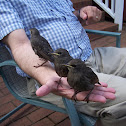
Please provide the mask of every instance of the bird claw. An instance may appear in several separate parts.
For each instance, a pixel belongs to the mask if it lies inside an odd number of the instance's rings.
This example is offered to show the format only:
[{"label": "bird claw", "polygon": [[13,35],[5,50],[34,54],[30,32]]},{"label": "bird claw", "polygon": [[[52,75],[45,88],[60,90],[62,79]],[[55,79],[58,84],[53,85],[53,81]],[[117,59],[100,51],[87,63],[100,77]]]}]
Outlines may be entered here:
[{"label": "bird claw", "polygon": [[84,99],[83,101],[87,101],[88,104],[89,102],[89,97],[93,89],[91,90],[90,91]]},{"label": "bird claw", "polygon": [[75,91],[72,97],[70,98],[76,102],[77,100],[77,96],[76,98],[77,93],[81,92],[79,91]]},{"label": "bird claw", "polygon": [[42,65],[38,64],[38,66],[33,66],[36,68],[40,67]]},{"label": "bird claw", "polygon": [[33,66],[36,68],[43,66],[38,64],[38,66]]},{"label": "bird claw", "polygon": [[43,66],[47,61],[43,62],[42,64],[38,64],[38,66],[33,66],[36,68]]},{"label": "bird claw", "polygon": [[76,102],[77,100],[76,95],[74,95],[70,98]]},{"label": "bird claw", "polygon": [[88,104],[89,102],[89,95],[87,95],[84,99],[83,101],[87,101]]},{"label": "bird claw", "polygon": [[59,86],[59,84],[62,88],[61,81],[62,76],[59,80],[57,87],[57,91]]},{"label": "bird claw", "polygon": [[75,98],[73,99],[76,103],[77,101],[77,97],[75,95]]}]

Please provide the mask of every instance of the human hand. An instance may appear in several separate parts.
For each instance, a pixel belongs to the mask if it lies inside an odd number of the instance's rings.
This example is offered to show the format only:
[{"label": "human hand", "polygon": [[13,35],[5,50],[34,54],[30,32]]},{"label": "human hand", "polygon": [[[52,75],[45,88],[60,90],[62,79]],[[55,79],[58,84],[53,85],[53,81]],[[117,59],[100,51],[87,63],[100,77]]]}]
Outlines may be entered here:
[{"label": "human hand", "polygon": [[94,22],[95,21],[96,22],[100,21],[102,14],[102,13],[97,7],[91,6],[87,6],[80,9],[80,17],[84,20],[86,20],[86,24],[88,25]]},{"label": "human hand", "polygon": [[[52,79],[47,81],[47,83],[42,86],[36,91],[36,95],[41,96],[43,96],[49,94],[51,92],[57,95],[63,96],[69,99],[73,96],[74,92],[73,88],[72,90],[71,88],[67,82],[67,78],[62,77],[61,82],[59,86],[57,86],[60,78],[58,76],[53,78]],[[111,100],[115,99],[115,90],[113,88],[109,88],[108,89],[107,84],[101,82],[100,81],[101,85],[96,84],[96,85],[91,94],[89,97],[89,101],[91,101],[105,103],[107,99],[111,99]],[[83,101],[85,97],[86,97],[89,92],[90,91],[85,91],[78,93],[76,96],[77,100],[82,101]]]}]

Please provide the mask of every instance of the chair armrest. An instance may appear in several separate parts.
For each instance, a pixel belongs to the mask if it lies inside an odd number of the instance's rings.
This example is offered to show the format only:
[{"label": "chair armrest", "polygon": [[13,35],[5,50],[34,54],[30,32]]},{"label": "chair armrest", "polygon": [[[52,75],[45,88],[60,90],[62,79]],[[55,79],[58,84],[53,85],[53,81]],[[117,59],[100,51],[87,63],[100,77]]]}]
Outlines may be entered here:
[{"label": "chair armrest", "polygon": [[8,65],[14,66],[18,66],[15,62],[14,60],[6,60],[8,61],[4,61],[0,63],[0,67]]},{"label": "chair armrest", "polygon": [[111,36],[116,37],[116,47],[119,47],[120,48],[121,37],[121,33],[115,32],[104,31],[96,30],[85,29],[86,32],[92,34],[97,34],[107,36]]},{"label": "chair armrest", "polygon": [[[75,126],[73,125],[77,126],[81,126],[80,120],[78,114],[78,113],[72,101],[73,100],[69,100],[66,98],[62,97],[64,104],[66,108],[66,110],[69,115],[70,120],[72,120],[71,123],[72,126]],[[83,116],[84,116],[84,115],[83,114]]]}]

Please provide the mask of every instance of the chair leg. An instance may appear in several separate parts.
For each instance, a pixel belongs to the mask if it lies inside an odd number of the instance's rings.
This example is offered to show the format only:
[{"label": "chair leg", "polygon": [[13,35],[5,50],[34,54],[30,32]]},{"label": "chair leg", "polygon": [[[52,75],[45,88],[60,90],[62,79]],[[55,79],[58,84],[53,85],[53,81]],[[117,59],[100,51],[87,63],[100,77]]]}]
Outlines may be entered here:
[{"label": "chair leg", "polygon": [[12,115],[23,107],[28,103],[23,103],[21,104],[17,107],[11,111],[1,118],[0,119],[0,123],[1,123]]}]

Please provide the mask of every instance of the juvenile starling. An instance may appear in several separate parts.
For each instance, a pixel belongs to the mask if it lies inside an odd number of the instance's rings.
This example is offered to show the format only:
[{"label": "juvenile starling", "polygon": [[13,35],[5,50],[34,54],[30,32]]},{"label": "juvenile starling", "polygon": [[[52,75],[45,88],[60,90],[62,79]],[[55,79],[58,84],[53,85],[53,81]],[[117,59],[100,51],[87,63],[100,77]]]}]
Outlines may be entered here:
[{"label": "juvenile starling", "polygon": [[54,64],[56,72],[60,77],[67,77],[68,72],[68,68],[65,66],[61,64],[66,64],[71,60],[73,59],[70,55],[68,51],[64,49],[60,48],[58,49],[53,53],[51,53],[54,57]]},{"label": "juvenile starling", "polygon": [[37,54],[41,60],[42,57],[45,61],[45,62],[40,65],[36,66],[33,67],[37,67],[36,68],[41,66],[49,60],[51,62],[55,61],[54,60],[53,57],[50,53],[54,52],[53,51],[53,50],[48,42],[44,37],[40,36],[40,35],[39,31],[35,28],[31,28],[33,29],[30,29],[31,37],[30,42],[31,40],[31,45],[36,55]]},{"label": "juvenile starling", "polygon": [[86,66],[84,62],[79,59],[74,59],[72,60],[66,65],[64,66],[67,66],[69,71],[67,76],[67,80],[69,84],[74,90],[75,92],[73,96],[72,95],[72,99],[73,99],[77,100],[75,98],[77,93],[84,91],[90,91],[88,95],[86,96],[84,100],[87,100],[88,103],[89,99],[88,99],[91,92],[93,90],[96,83],[100,84],[99,81],[98,77],[97,76],[92,70],[91,68],[87,67]]},{"label": "juvenile starling", "polygon": [[[68,72],[68,68],[65,66],[61,64],[66,64],[71,60],[73,59],[70,55],[68,51],[64,49],[60,48],[58,49],[53,53],[51,53],[54,57],[54,66],[57,74],[61,77],[66,77],[67,77]],[[61,78],[60,79],[59,84],[61,80]]]}]

